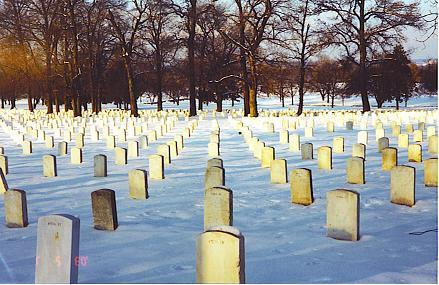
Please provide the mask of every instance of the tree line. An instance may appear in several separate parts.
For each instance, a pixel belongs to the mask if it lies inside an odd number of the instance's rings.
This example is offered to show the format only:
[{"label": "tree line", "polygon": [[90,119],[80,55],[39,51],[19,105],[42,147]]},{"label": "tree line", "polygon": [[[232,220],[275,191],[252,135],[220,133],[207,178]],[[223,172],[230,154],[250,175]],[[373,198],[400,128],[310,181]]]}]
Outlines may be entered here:
[{"label": "tree line", "polygon": [[[418,68],[411,64],[402,46],[404,30],[409,27],[424,31],[427,39],[436,32],[437,10],[422,12],[419,3],[400,0],[0,0],[0,97],[3,108],[6,100],[15,108],[15,99],[27,98],[29,111],[33,111],[37,104],[46,104],[48,113],[71,110],[78,117],[90,102],[93,112],[99,112],[105,103],[115,103],[120,108],[130,109],[132,116],[138,116],[137,98],[146,96],[162,111],[165,97],[178,104],[182,100],[189,100],[189,112],[192,117],[209,102],[216,103],[218,112],[222,110],[222,100],[243,100],[245,116],[258,117],[257,97],[260,92],[278,95],[284,105],[285,97],[298,97],[297,115],[302,114],[304,94],[308,91],[320,92],[323,100],[334,102],[335,97],[361,96],[363,111],[370,111],[369,96],[374,96],[379,106],[385,101],[396,100],[397,104],[408,98],[420,83],[426,91],[437,90],[437,61]],[[395,86],[388,85],[391,76],[399,76],[398,81],[406,80],[408,84]],[[328,58],[327,53],[337,54],[337,58]]]}]

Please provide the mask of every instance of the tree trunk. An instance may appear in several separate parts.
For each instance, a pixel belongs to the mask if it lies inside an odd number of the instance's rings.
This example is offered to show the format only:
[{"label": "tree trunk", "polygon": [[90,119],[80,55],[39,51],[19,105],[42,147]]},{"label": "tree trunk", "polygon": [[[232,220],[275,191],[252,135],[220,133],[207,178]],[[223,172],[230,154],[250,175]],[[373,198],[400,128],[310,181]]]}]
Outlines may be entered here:
[{"label": "tree trunk", "polygon": [[363,112],[370,111],[370,106],[368,98],[367,89],[367,81],[366,58],[367,52],[366,48],[365,31],[365,4],[366,0],[359,0],[360,10],[360,20],[359,39],[360,47],[359,45],[360,53],[360,90],[362,101],[363,108]]},{"label": "tree trunk", "polygon": [[334,97],[336,96],[331,96],[331,108],[334,108]]},{"label": "tree trunk", "polygon": [[28,108],[30,112],[33,112],[34,110],[32,102],[32,99],[31,88],[28,88],[27,96]]},{"label": "tree trunk", "polygon": [[162,83],[163,79],[162,68],[162,62],[160,54],[160,49],[157,49],[155,53],[156,76],[157,99],[157,111],[162,111],[163,109],[163,104]]},{"label": "tree trunk", "polygon": [[[243,94],[244,106],[244,116],[248,116],[250,113],[250,90],[248,82],[247,59],[245,51],[243,48],[240,48],[240,60],[241,76],[243,80],[241,84]],[[240,18],[239,23],[239,43],[243,46],[245,46],[245,35],[246,19],[242,7],[241,0],[235,0],[236,5],[237,3]]]},{"label": "tree trunk", "polygon": [[60,111],[59,95],[60,94],[56,93],[54,95],[55,105],[55,109],[58,114]]},{"label": "tree trunk", "polygon": [[5,99],[2,98],[1,101],[1,108],[4,109],[5,105]]},{"label": "tree trunk", "polygon": [[189,34],[187,43],[188,49],[188,58],[189,70],[188,74],[189,78],[189,116],[197,116],[196,105],[196,101],[195,78],[195,61],[194,57],[195,43],[196,21],[196,16],[197,18],[196,12],[197,0],[190,0],[191,4],[188,17],[189,17]]},{"label": "tree trunk", "polygon": [[304,91],[305,73],[305,69],[304,62],[302,59],[299,75],[299,101],[298,110],[296,115],[299,116],[303,113],[304,97]]},{"label": "tree trunk", "polygon": [[250,117],[256,117],[258,116],[257,103],[257,72],[255,62],[252,54],[250,57],[249,55],[250,73],[250,79],[251,83],[250,90],[249,98],[250,112]]}]

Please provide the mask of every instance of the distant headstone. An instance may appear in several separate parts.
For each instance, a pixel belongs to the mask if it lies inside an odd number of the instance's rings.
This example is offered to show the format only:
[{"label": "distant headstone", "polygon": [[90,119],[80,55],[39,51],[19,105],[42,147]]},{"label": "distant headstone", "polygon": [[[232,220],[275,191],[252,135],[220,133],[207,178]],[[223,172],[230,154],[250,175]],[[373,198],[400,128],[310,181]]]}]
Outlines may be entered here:
[{"label": "distant headstone", "polygon": [[271,161],[270,172],[271,179],[271,183],[276,184],[283,184],[288,183],[287,172],[287,160],[283,159],[276,159]]},{"label": "distant headstone", "polygon": [[157,148],[157,154],[162,155],[164,159],[164,163],[166,164],[170,164],[171,162],[171,158],[170,149],[169,145],[163,144],[164,145],[159,145]]},{"label": "distant headstone", "polygon": [[437,187],[438,185],[438,158],[430,158],[424,161],[424,185],[428,187]]},{"label": "distant headstone", "polygon": [[76,148],[76,147],[71,149],[71,163],[74,164],[81,164],[83,161],[82,153],[82,149],[80,148]]},{"label": "distant headstone", "polygon": [[359,205],[360,199],[360,194],[354,191],[342,189],[338,189],[327,192],[327,236],[336,239],[342,240],[357,241],[360,237],[359,231],[360,219]]},{"label": "distant headstone", "polygon": [[380,141],[378,140],[382,138],[385,137],[385,130],[382,128],[378,128],[376,129],[376,133],[375,135],[376,141]]},{"label": "distant headstone", "polygon": [[107,175],[107,158],[105,155],[101,154],[94,156],[94,177],[106,177]]},{"label": "distant headstone", "polygon": [[413,133],[413,141],[416,142],[422,142],[423,140],[423,131],[421,130],[415,130]]},{"label": "distant headstone", "polygon": [[307,206],[312,204],[314,200],[313,196],[312,177],[311,170],[303,168],[299,168],[291,171],[290,174],[290,181],[291,203],[299,204]]},{"label": "distant headstone", "polygon": [[118,226],[117,211],[116,206],[115,191],[108,189],[101,189],[92,192],[91,194],[93,218],[94,228],[100,230],[108,230],[112,231],[116,230]]},{"label": "distant headstone", "polygon": [[391,202],[397,204],[412,206],[415,204],[415,168],[408,166],[400,165],[392,168],[391,173]]},{"label": "distant headstone", "polygon": [[57,170],[56,157],[53,155],[44,155],[43,158],[43,176],[46,177],[56,177],[57,175]]},{"label": "distant headstone", "polygon": [[428,152],[433,154],[437,154],[438,152],[438,137],[435,135],[433,135],[428,138]]},{"label": "distant headstone", "polygon": [[178,155],[178,151],[177,142],[175,140],[167,142],[168,147],[169,145],[171,160],[176,159]]},{"label": "distant headstone", "polygon": [[149,158],[149,170],[150,178],[153,179],[158,179],[160,180],[165,178],[164,173],[164,159],[162,155],[158,155],[156,154],[154,155],[150,155]]},{"label": "distant headstone", "polygon": [[218,158],[212,158],[207,161],[207,168],[213,167],[214,166],[223,168],[223,163],[222,159]]},{"label": "distant headstone", "polygon": [[364,159],[360,157],[352,157],[347,160],[346,169],[347,178],[347,182],[353,184],[365,184],[365,174],[364,163]]},{"label": "distant headstone", "polygon": [[352,156],[355,157],[360,157],[364,159],[366,158],[366,145],[359,143],[355,144],[354,143],[352,150]]},{"label": "distant headstone", "polygon": [[398,147],[401,148],[407,148],[409,144],[409,138],[408,134],[399,134],[398,137]]},{"label": "distant headstone", "polygon": [[143,149],[147,149],[149,144],[148,141],[148,137],[144,135],[142,137],[141,135],[139,139],[140,143],[140,147]]},{"label": "distant headstone", "polygon": [[388,147],[389,147],[389,139],[386,137],[382,137],[378,139],[378,152],[380,152],[381,153],[383,149],[384,149]]},{"label": "distant headstone", "polygon": [[305,137],[313,137],[313,127],[305,127]]},{"label": "distant headstone", "polygon": [[233,195],[232,190],[225,187],[221,187],[217,186],[205,190],[204,205],[204,228],[205,230],[213,226],[224,225],[233,225]]},{"label": "distant headstone", "polygon": [[262,150],[261,163],[261,167],[266,168],[270,168],[271,164],[271,163],[275,158],[275,151],[274,147],[264,147]]},{"label": "distant headstone", "polygon": [[328,146],[322,146],[318,148],[318,167],[319,169],[330,170],[332,169],[332,148]]},{"label": "distant headstone", "polygon": [[75,146],[78,148],[83,148],[84,146],[84,134],[82,133],[78,133],[76,136],[75,142]]},{"label": "distant headstone", "polygon": [[422,145],[418,144],[410,144],[408,148],[408,161],[411,162],[422,162]]},{"label": "distant headstone", "polygon": [[114,149],[116,146],[116,140],[115,136],[112,135],[108,135],[106,139],[106,147],[109,149]]},{"label": "distant headstone", "polygon": [[330,133],[334,132],[334,123],[332,122],[327,122],[327,132],[332,132]]},{"label": "distant headstone", "polygon": [[127,164],[127,150],[124,148],[120,147],[116,147],[115,150],[115,164],[118,165],[122,166]]},{"label": "distant headstone", "polygon": [[130,198],[135,199],[148,199],[149,195],[148,196],[148,191],[147,172],[144,170],[139,169],[136,169],[129,171],[129,186]]},{"label": "distant headstone", "polygon": [[400,135],[401,131],[401,126],[399,125],[396,125],[392,126],[392,136],[398,137]]},{"label": "distant headstone", "polygon": [[153,142],[157,140],[157,132],[154,130],[150,130],[148,133],[148,140],[149,142]]},{"label": "distant headstone", "polygon": [[353,130],[353,122],[351,121],[347,121],[346,124],[346,130]]},{"label": "distant headstone", "polygon": [[207,189],[218,186],[225,186],[225,170],[221,167],[215,166],[210,167],[206,168],[205,175],[204,183],[205,185],[205,189]]},{"label": "distant headstone", "polygon": [[131,158],[135,158],[139,156],[139,146],[137,141],[129,141],[128,144],[128,157]]},{"label": "distant headstone", "polygon": [[45,144],[46,148],[53,148],[54,146],[54,140],[53,136],[47,136],[45,140]]},{"label": "distant headstone", "polygon": [[17,228],[26,227],[28,224],[28,217],[27,208],[26,191],[14,189],[10,189],[4,193],[4,198],[5,218],[6,222],[6,226],[10,228]]},{"label": "distant headstone", "polygon": [[209,229],[197,237],[196,244],[196,282],[199,283],[245,283],[245,260],[244,237],[236,228],[228,226],[217,226]]},{"label": "distant headstone", "polygon": [[79,256],[79,245],[80,223],[79,219],[69,215],[50,215],[38,218],[37,239],[36,268],[35,277],[35,283],[77,283],[78,279],[78,267],[75,261]]},{"label": "distant headstone", "polygon": [[211,157],[220,156],[219,144],[217,143],[209,143],[208,146],[208,155]]},{"label": "distant headstone", "polygon": [[62,141],[58,143],[58,155],[62,156],[67,155],[68,143],[64,141]]},{"label": "distant headstone", "polygon": [[32,142],[30,141],[23,141],[22,146],[22,150],[24,155],[28,155],[32,154]]},{"label": "distant headstone", "polygon": [[313,147],[312,143],[305,143],[301,145],[301,152],[302,160],[312,160],[313,158]]},{"label": "distant headstone", "polygon": [[287,130],[281,130],[279,134],[279,139],[281,144],[288,144],[289,142],[289,134]]},{"label": "distant headstone", "polygon": [[342,137],[334,137],[333,140],[333,152],[336,153],[343,153],[344,151],[344,138]]},{"label": "distant headstone", "polygon": [[382,151],[382,170],[385,171],[390,171],[394,166],[398,165],[398,161],[397,156],[398,151],[397,148],[393,148],[389,147],[388,148],[384,148]]}]

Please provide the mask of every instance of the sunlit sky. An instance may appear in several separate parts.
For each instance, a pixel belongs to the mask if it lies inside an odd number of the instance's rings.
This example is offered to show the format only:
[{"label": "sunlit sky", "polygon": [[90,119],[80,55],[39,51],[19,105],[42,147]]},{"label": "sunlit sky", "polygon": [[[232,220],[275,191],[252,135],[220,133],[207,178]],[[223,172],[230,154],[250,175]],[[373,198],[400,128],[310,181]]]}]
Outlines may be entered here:
[{"label": "sunlit sky", "polygon": [[[407,40],[405,45],[406,49],[410,49],[412,51],[411,56],[412,60],[426,59],[433,58],[438,58],[438,40],[437,33],[431,37],[428,41],[424,42],[420,42],[426,38],[422,32],[409,28],[405,33]],[[433,0],[420,0],[421,9],[424,14],[435,8],[428,3]],[[410,2],[409,0],[405,2]],[[436,9],[437,12],[437,6]]]}]

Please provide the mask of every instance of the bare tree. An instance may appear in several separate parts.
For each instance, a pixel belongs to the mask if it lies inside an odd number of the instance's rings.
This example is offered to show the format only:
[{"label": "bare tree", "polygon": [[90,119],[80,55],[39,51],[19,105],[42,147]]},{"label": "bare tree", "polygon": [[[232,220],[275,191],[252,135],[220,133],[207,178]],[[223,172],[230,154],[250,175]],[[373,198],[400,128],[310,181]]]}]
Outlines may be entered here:
[{"label": "bare tree", "polygon": [[[108,19],[111,23],[116,37],[118,39],[121,50],[121,55],[124,66],[126,72],[130,102],[131,114],[136,117],[138,116],[137,100],[136,96],[133,69],[133,53],[137,43],[139,33],[144,27],[146,20],[144,16],[147,8],[146,0],[132,0],[128,3],[134,7],[126,10],[121,9],[120,12],[125,14],[126,19],[121,15],[122,19],[116,19],[111,9],[108,10]],[[123,19],[124,20],[133,24],[124,25]]]},{"label": "bare tree", "polygon": [[310,0],[299,1],[293,0],[289,4],[283,18],[286,25],[286,34],[288,47],[292,52],[292,58],[298,62],[299,62],[298,87],[299,103],[298,105],[297,116],[301,115],[303,111],[305,88],[305,82],[307,67],[309,59],[321,50],[321,45],[318,38],[319,31],[311,27],[311,23],[314,21],[313,16],[315,16],[314,9]]},{"label": "bare tree", "polygon": [[163,110],[163,87],[164,67],[166,59],[172,54],[176,47],[175,21],[173,21],[173,17],[170,0],[152,0],[147,3],[145,14],[146,14],[146,19],[144,37],[147,43],[153,51],[153,57],[155,77],[156,77],[155,85],[157,100],[157,110],[159,111]]},{"label": "bare tree", "polygon": [[320,19],[329,19],[318,23],[324,27],[327,44],[341,47],[347,58],[359,67],[360,92],[362,100],[363,112],[370,111],[370,106],[368,98],[367,89],[368,76],[367,73],[367,63],[370,58],[372,53],[376,51],[378,47],[381,49],[387,49],[404,38],[402,32],[404,28],[409,27],[421,28],[423,26],[422,17],[419,11],[419,3],[415,2],[409,3],[399,0],[314,0],[320,14]]}]

